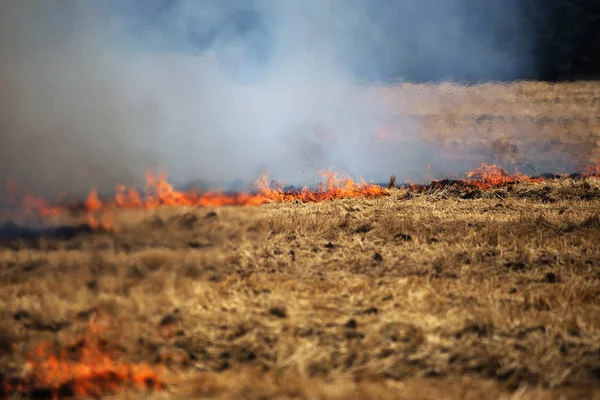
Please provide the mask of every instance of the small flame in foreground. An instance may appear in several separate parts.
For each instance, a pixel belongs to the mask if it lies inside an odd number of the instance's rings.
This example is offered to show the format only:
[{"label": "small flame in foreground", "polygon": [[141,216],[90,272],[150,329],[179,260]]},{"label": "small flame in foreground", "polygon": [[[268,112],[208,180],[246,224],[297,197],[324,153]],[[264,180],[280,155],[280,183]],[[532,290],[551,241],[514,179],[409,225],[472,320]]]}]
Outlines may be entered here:
[{"label": "small flame in foreground", "polygon": [[127,386],[131,386],[141,389],[160,391],[167,387],[156,371],[147,364],[131,364],[116,360],[116,354],[107,341],[99,338],[92,324],[86,337],[80,338],[67,347],[63,347],[57,351],[52,351],[53,344],[48,342],[41,342],[29,355],[25,367],[25,376],[21,379],[5,380],[4,385],[4,394],[26,394],[46,392],[54,399],[66,396],[98,396],[108,393],[114,393]]}]

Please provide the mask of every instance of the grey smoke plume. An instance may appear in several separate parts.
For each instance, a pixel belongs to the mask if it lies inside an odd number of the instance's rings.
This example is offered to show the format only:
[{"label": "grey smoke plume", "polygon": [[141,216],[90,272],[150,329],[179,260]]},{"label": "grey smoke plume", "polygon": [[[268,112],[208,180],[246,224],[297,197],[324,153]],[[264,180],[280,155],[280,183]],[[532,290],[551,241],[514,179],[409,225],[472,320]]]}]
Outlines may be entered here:
[{"label": "grey smoke plume", "polygon": [[527,67],[523,45],[498,47],[493,31],[520,16],[513,0],[494,3],[503,16],[496,21],[473,21],[465,1],[373,1],[363,0],[293,1],[259,0],[236,1],[148,0],[105,1],[69,0],[5,0],[0,7],[0,180],[14,178],[22,187],[38,193],[79,192],[94,186],[110,190],[116,183],[141,184],[146,169],[160,163],[174,181],[207,180],[224,185],[237,179],[249,181],[266,169],[286,183],[312,183],[316,170],[333,166],[369,180],[384,180],[393,172],[401,179],[431,164],[432,149],[419,146],[415,125],[406,120],[401,129],[409,144],[376,146],[373,139],[378,130],[400,112],[381,100],[374,79],[413,77],[417,79],[476,77],[492,70],[505,79]]}]

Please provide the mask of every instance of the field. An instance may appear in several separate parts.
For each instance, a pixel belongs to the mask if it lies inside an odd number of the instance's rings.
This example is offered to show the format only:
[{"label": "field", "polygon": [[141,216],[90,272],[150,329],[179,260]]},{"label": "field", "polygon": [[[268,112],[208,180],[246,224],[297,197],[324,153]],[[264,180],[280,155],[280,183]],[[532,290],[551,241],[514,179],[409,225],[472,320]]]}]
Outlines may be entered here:
[{"label": "field", "polygon": [[[0,398],[42,398],[89,394],[107,398],[140,398],[140,389],[150,399],[229,398],[270,399],[391,399],[492,398],[521,399],[600,398],[600,178],[564,178],[506,184],[484,189],[456,186],[392,188],[379,197],[328,200],[319,202],[270,202],[258,206],[158,207],[151,209],[118,209],[112,217],[119,227],[117,231],[93,230],[73,216],[47,219],[73,228],[49,231],[47,236],[29,233],[9,240],[1,234],[15,227],[6,223],[0,231],[0,365]],[[585,164],[598,157],[600,83],[552,85],[528,82],[509,85],[484,85],[475,87],[406,85],[381,91],[409,117],[422,123],[421,137],[454,149],[480,149],[483,162],[510,162],[515,157],[537,166],[552,166],[552,157],[565,154]]]},{"label": "field", "polygon": [[[419,140],[431,143],[433,148],[440,146],[452,155],[451,160],[454,165],[463,158],[489,163],[515,164],[523,172],[532,173],[531,169],[524,164],[526,162],[535,168],[538,173],[556,173],[573,172],[565,170],[565,165],[570,165],[573,170],[582,162],[600,157],[600,82],[581,82],[566,84],[553,84],[538,82],[518,82],[504,85],[496,84],[486,84],[471,86],[461,86],[445,83],[438,85],[425,85],[409,84],[377,90],[379,95],[391,109],[399,110],[398,114],[390,120],[390,130],[401,130],[406,121],[414,121],[419,128]],[[432,164],[434,176],[444,178],[444,164],[435,167],[439,160],[427,160]]]}]

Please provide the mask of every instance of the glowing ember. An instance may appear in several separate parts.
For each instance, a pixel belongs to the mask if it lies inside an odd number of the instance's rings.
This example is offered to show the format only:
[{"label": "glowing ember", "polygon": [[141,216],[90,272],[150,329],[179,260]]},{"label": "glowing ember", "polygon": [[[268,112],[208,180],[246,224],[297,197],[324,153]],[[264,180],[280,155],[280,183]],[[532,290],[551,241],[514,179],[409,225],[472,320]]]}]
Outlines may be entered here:
[{"label": "glowing ember", "polygon": [[46,393],[54,399],[66,396],[99,396],[103,394],[116,392],[120,389],[131,386],[140,389],[160,391],[166,388],[165,384],[156,371],[147,364],[131,364],[116,360],[116,353],[107,342],[98,337],[93,328],[87,335],[68,346],[61,348],[57,351],[51,350],[54,346],[50,343],[46,342],[40,344],[29,354],[25,369],[25,376],[21,379],[5,380],[4,385],[4,393],[11,394],[21,394]]}]

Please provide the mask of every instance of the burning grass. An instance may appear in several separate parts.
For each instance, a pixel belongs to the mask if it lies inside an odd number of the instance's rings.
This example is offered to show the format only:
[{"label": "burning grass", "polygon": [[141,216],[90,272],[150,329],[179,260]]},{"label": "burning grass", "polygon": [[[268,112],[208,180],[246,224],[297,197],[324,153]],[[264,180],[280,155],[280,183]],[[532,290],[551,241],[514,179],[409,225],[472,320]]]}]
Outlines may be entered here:
[{"label": "burning grass", "polygon": [[356,181],[350,177],[329,171],[320,172],[325,181],[313,189],[305,187],[297,191],[285,191],[281,184],[270,184],[267,172],[255,183],[256,193],[234,193],[210,192],[202,193],[191,191],[184,192],[176,190],[168,181],[165,173],[155,174],[149,170],[146,176],[146,185],[143,196],[135,188],[127,188],[121,185],[117,186],[114,198],[105,200],[101,199],[96,190],[92,190],[82,206],[57,204],[53,205],[43,199],[26,194],[22,196],[21,201],[17,202],[16,187],[13,181],[7,182],[7,191],[6,204],[18,207],[27,215],[36,215],[42,218],[64,216],[78,209],[82,209],[87,214],[87,224],[93,229],[112,230],[119,229],[115,224],[115,209],[153,209],[166,206],[200,206],[204,207],[237,206],[254,206],[274,202],[318,202],[329,200],[356,198],[377,198],[389,194],[382,187],[362,181]]},{"label": "burning grass", "polygon": [[[161,389],[165,398],[409,398],[413,397],[492,398],[514,394],[523,398],[590,397],[600,385],[600,285],[599,197],[584,197],[600,190],[598,178],[519,182],[481,191],[477,200],[467,200],[445,187],[421,193],[408,188],[390,188],[387,196],[311,203],[293,202],[264,204],[260,207],[168,207],[116,210],[122,230],[97,234],[92,232],[61,239],[49,237],[1,249],[0,319],[11,322],[0,328],[0,340],[10,344],[0,359],[0,369],[10,385],[5,390],[29,395],[104,394],[139,397],[132,389]],[[99,315],[111,322],[110,329],[97,331]]]},{"label": "burning grass", "polygon": [[[493,152],[481,152],[487,163],[463,176],[403,187],[392,178],[387,188],[327,174],[321,187],[291,191],[262,178],[253,193],[183,192],[173,187],[162,174],[148,174],[145,191],[119,186],[111,199],[93,191],[84,204],[66,204],[62,195],[55,203],[19,193],[15,181],[8,184],[3,218],[15,220],[0,227],[0,376],[2,397],[63,398],[67,395],[130,398],[366,399],[513,398],[526,399],[593,398],[600,396],[600,179],[597,140],[597,83],[550,86],[536,83],[519,83],[505,86],[453,87],[402,86],[390,92],[395,103],[401,91],[417,92],[424,101],[411,101],[397,107],[421,119],[424,136],[467,151],[494,143]],[[521,155],[539,154],[544,162],[560,151],[585,161],[577,176],[533,177],[496,166]],[[380,140],[394,140],[393,124]]]},{"label": "burning grass", "polygon": [[117,193],[114,199],[103,202],[98,198],[97,193],[93,191],[86,202],[87,211],[101,210],[114,205],[119,208],[136,208],[151,209],[163,206],[220,206],[229,205],[248,206],[259,205],[271,202],[317,202],[321,201],[348,198],[376,198],[387,194],[380,187],[362,181],[358,182],[347,176],[342,176],[330,171],[320,172],[325,181],[318,185],[316,189],[310,189],[306,187],[299,191],[286,192],[280,184],[270,185],[267,172],[255,184],[257,193],[240,193],[228,194],[217,192],[198,193],[194,192],[181,192],[174,189],[164,173],[156,175],[148,171],[146,178],[147,182],[144,197],[134,189],[128,189],[122,186],[117,187]]},{"label": "burning grass", "polygon": [[45,341],[36,345],[36,348],[27,355],[22,378],[7,378],[3,384],[4,394],[19,394],[39,398],[87,397],[91,396],[96,397],[117,392],[128,386],[149,390],[160,391],[165,390],[165,384],[155,369],[144,363],[129,363],[117,360],[118,354],[118,347],[101,337],[98,326],[90,324],[86,333],[67,345],[62,345]]},{"label": "burning grass", "polygon": [[[165,173],[155,174],[149,171],[146,176],[147,182],[143,196],[137,190],[120,185],[116,187],[116,195],[111,199],[101,199],[96,190],[92,190],[83,204],[79,206],[62,204],[52,205],[43,199],[24,194],[19,203],[16,193],[15,184],[12,180],[7,183],[7,195],[5,203],[12,206],[18,208],[27,215],[35,215],[42,219],[55,218],[72,214],[78,210],[86,213],[86,224],[82,226],[92,230],[114,231],[120,229],[116,220],[116,210],[129,209],[142,209],[149,210],[167,206],[206,207],[237,206],[256,206],[268,203],[283,203],[296,202],[307,203],[331,200],[360,198],[373,199],[390,195],[388,190],[396,187],[396,177],[392,176],[386,188],[382,185],[356,181],[350,177],[329,171],[320,172],[325,181],[313,189],[305,187],[300,190],[285,190],[282,184],[269,182],[267,172],[255,183],[256,193],[237,193],[178,191],[169,183]],[[425,192],[447,187],[452,187],[460,191],[473,190],[489,190],[519,183],[540,183],[545,181],[543,177],[531,177],[517,171],[510,173],[500,166],[482,163],[480,167],[474,169],[461,178],[432,181],[429,185],[409,184],[408,188],[416,192]],[[584,164],[580,176],[585,177],[600,177],[600,158],[593,163]],[[8,230],[4,225],[0,231],[0,238]],[[42,229],[40,236],[44,234]]]}]

